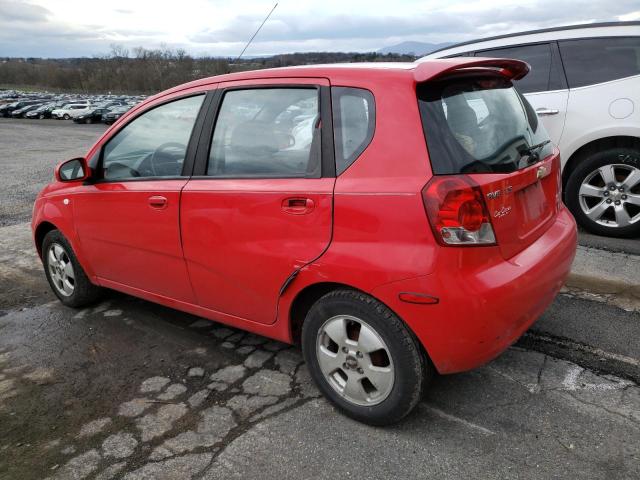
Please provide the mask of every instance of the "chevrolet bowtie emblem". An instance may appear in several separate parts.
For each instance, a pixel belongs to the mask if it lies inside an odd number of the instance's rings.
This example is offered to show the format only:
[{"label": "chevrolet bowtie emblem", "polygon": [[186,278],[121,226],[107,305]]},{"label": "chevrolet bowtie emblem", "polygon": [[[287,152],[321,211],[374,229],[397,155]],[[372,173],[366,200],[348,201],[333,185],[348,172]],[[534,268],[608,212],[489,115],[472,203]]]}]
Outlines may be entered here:
[{"label": "chevrolet bowtie emblem", "polygon": [[536,172],[537,179],[541,179],[547,175],[548,171],[548,169],[544,166],[539,166]]}]

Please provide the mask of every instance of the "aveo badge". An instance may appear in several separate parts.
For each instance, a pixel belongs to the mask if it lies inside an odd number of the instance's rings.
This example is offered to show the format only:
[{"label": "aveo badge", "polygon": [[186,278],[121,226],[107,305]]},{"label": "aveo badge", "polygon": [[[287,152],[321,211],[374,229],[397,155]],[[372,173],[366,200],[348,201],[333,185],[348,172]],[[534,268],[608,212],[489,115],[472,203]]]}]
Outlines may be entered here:
[{"label": "aveo badge", "polygon": [[509,214],[511,210],[511,206],[503,206],[498,210],[494,212],[494,217],[496,218],[500,218],[504,217]]}]

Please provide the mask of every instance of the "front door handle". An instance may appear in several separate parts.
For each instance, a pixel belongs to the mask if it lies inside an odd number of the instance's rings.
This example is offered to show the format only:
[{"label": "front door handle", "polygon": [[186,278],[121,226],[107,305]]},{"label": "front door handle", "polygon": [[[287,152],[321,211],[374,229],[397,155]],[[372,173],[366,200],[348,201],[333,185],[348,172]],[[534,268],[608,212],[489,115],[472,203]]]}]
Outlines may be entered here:
[{"label": "front door handle", "polygon": [[152,196],[148,198],[148,202],[151,207],[157,209],[161,209],[166,208],[168,202],[167,198],[163,196],[158,195],[156,196]]},{"label": "front door handle", "polygon": [[541,108],[536,109],[536,113],[541,116],[544,116],[555,115],[559,113],[559,109],[554,109],[543,107]]},{"label": "front door handle", "polygon": [[283,200],[281,208],[285,213],[294,214],[305,214],[310,213],[314,209],[315,205],[314,201],[312,199],[304,197],[291,197]]}]

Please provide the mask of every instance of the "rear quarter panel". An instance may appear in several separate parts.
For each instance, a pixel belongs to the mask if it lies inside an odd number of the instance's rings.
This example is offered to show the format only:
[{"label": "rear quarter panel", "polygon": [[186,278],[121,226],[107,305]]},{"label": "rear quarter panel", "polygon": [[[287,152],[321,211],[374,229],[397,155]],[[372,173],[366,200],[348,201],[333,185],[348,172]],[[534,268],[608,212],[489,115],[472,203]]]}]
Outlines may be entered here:
[{"label": "rear quarter panel", "polygon": [[370,293],[379,285],[431,273],[434,267],[436,247],[423,205],[421,191],[431,176],[431,171],[421,122],[413,79],[409,71],[406,75],[391,73],[376,75],[375,82],[362,78],[341,77],[337,75],[331,79],[332,86],[348,86],[368,89],[374,94],[376,109],[375,134],[370,144],[356,161],[336,180],[334,200],[334,225],[332,242],[322,257],[304,267],[280,300],[279,319],[286,321],[290,306],[297,293],[309,285],[322,282],[342,283]]}]

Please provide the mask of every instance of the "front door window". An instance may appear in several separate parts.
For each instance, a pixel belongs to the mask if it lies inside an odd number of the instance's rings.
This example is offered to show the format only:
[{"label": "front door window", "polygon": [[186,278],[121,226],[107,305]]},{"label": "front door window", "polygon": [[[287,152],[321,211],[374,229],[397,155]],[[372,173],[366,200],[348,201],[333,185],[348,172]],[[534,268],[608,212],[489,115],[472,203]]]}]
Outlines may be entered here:
[{"label": "front door window", "polygon": [[195,121],[204,99],[204,95],[197,95],[161,105],[144,113],[129,123],[116,134],[104,147],[101,173],[104,180],[120,180],[127,179],[181,176],[187,147]]}]

